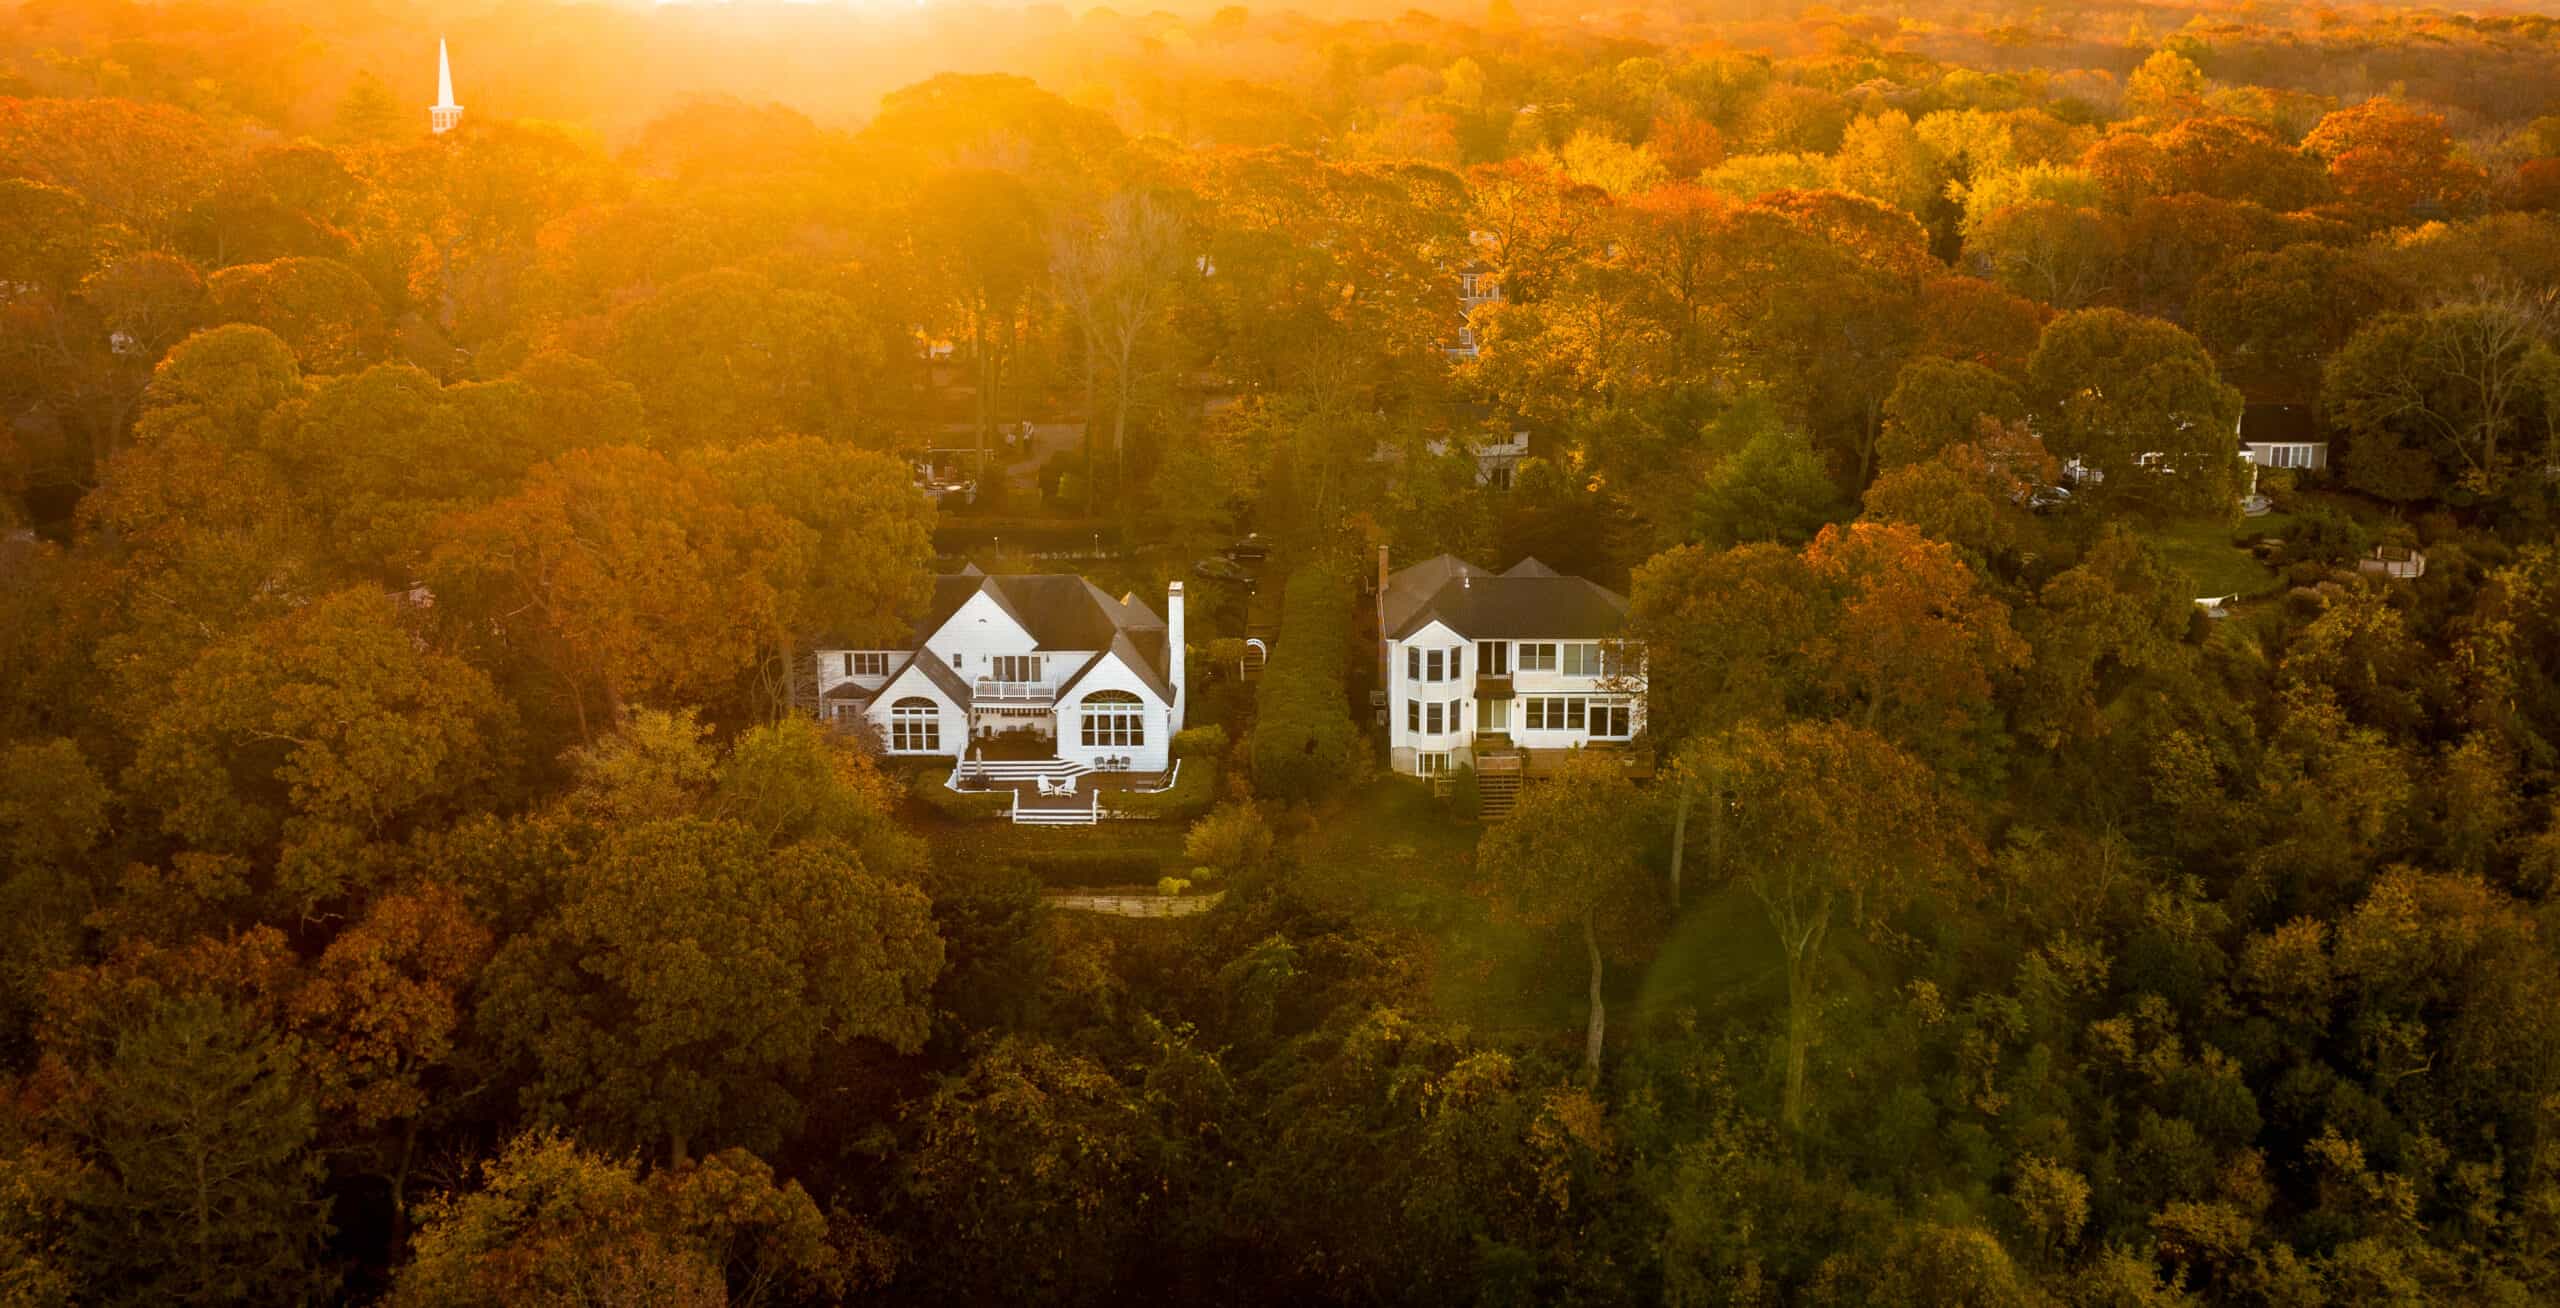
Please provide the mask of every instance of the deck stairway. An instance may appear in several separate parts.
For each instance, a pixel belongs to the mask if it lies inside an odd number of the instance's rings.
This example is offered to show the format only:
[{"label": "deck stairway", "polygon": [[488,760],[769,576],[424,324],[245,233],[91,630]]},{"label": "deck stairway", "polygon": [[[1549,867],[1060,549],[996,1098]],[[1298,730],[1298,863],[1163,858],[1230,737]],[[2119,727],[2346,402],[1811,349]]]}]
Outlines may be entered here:
[{"label": "deck stairway", "polygon": [[1479,755],[1476,763],[1481,820],[1492,821],[1508,816],[1515,806],[1523,777],[1523,760],[1516,754]]},{"label": "deck stairway", "polygon": [[1052,781],[1074,779],[1088,774],[1094,770],[1081,763],[1053,758],[1018,760],[967,760],[960,763],[955,775],[961,779],[982,778],[993,786],[1044,779]]},{"label": "deck stairway", "polygon": [[1010,820],[1017,825],[1086,826],[1099,822],[1098,793],[1088,792],[1067,796],[1040,796],[1024,788],[1035,781],[1072,782],[1094,771],[1084,764],[1060,759],[1030,759],[1026,760],[967,760],[958,765],[953,781],[977,779],[989,788],[1008,788],[1016,792]]}]

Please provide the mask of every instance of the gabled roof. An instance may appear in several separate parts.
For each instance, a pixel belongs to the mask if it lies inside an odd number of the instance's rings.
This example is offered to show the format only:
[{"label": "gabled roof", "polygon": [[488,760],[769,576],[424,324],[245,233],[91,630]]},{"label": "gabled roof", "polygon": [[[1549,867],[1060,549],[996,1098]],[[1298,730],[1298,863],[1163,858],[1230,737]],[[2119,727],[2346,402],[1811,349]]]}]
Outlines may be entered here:
[{"label": "gabled roof", "polygon": [[1164,620],[1136,597],[1115,599],[1079,576],[1058,574],[990,576],[965,572],[959,575],[936,577],[932,602],[913,642],[920,646],[949,622],[970,599],[982,594],[1033,637],[1037,648],[1044,651],[1092,651],[1107,648],[1117,631],[1164,627]]},{"label": "gabled roof", "polygon": [[1536,559],[1525,559],[1499,577],[1445,555],[1390,576],[1385,636],[1401,640],[1436,621],[1468,639],[1608,639],[1621,634],[1629,604],[1626,598],[1582,578],[1561,576]]},{"label": "gabled roof", "polygon": [[1429,603],[1445,583],[1460,577],[1487,577],[1491,574],[1452,555],[1442,554],[1426,561],[1395,572],[1389,576],[1384,602],[1383,621],[1390,634],[1404,628],[1414,613]]},{"label": "gabled roof", "polygon": [[1115,658],[1126,667],[1163,702],[1170,703],[1174,695],[1163,673],[1167,634],[1160,628],[1151,633],[1118,633],[1110,647],[1089,661],[1057,691],[1056,698],[1061,704],[1070,699],[1083,681],[1107,659]]},{"label": "gabled roof", "polygon": [[907,663],[891,673],[873,699],[875,703],[882,699],[890,699],[911,671],[930,682],[955,706],[964,710],[970,707],[974,694],[969,683],[937,658],[926,656],[910,657]]},{"label": "gabled roof", "polygon": [[973,598],[982,594],[1031,636],[1036,650],[1047,652],[1115,651],[1161,694],[1170,699],[1166,621],[1135,594],[1115,599],[1080,576],[1062,574],[986,575],[972,568],[957,575],[937,577],[931,605],[912,642],[920,648]]}]

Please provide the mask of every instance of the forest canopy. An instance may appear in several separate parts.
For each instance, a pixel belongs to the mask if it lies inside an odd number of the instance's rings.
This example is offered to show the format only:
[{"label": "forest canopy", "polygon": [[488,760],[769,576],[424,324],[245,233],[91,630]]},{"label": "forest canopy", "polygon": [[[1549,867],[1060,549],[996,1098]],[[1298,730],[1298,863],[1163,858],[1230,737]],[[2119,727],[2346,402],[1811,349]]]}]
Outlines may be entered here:
[{"label": "forest canopy", "polygon": [[[1485,5],[1124,12],[1066,7],[26,1],[0,7],[0,1303],[1089,1303],[2524,1304],[2560,1301],[2560,717],[2560,19],[2379,5]],[[1022,825],[1018,790],[963,787],[965,735],[829,712],[820,688],[887,670],[962,571],[1084,576],[1075,593],[1156,617],[1182,711],[1161,776],[1123,777],[1075,828]],[[1439,557],[1585,578],[1625,601],[1605,674],[1641,722],[1526,781],[1391,762],[1384,574]],[[459,102],[429,115],[441,41]]]}]

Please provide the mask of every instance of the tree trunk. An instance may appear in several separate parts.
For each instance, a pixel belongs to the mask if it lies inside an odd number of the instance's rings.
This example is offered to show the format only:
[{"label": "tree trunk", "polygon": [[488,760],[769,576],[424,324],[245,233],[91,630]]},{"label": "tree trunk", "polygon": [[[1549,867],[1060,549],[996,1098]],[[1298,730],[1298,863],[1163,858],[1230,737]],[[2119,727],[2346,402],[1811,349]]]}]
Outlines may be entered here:
[{"label": "tree trunk", "polygon": [[1589,995],[1589,1020],[1586,1037],[1583,1077],[1586,1088],[1597,1089],[1605,1030],[1604,977],[1604,963],[1597,940],[1595,923],[1590,915],[1586,915],[1582,925],[1590,966]]},{"label": "tree trunk", "polygon": [[1815,1021],[1813,985],[1816,958],[1827,923],[1830,904],[1827,894],[1820,900],[1817,919],[1794,940],[1785,944],[1789,1001],[1786,1073],[1782,1119],[1791,1132],[1802,1132],[1807,1098],[1807,1059]]},{"label": "tree trunk", "polygon": [[982,496],[985,491],[987,441],[990,412],[990,364],[987,349],[987,335],[983,310],[972,318],[972,334],[977,382],[974,395],[976,468],[974,474],[980,484],[978,490]]},{"label": "tree trunk", "polygon": [[1095,498],[1094,474],[1096,469],[1095,439],[1098,422],[1098,360],[1096,348],[1098,343],[1088,330],[1084,366],[1084,430],[1082,434],[1084,461],[1083,510],[1088,519],[1094,514]]},{"label": "tree trunk", "polygon": [[1128,408],[1127,387],[1125,382],[1119,387],[1119,397],[1115,405],[1113,433],[1117,487],[1118,525],[1124,541],[1129,535],[1129,488],[1126,467],[1125,446]]},{"label": "tree trunk", "polygon": [[1669,883],[1671,905],[1676,914],[1681,905],[1682,879],[1687,827],[1697,780],[1684,769],[1675,804],[1673,829],[1670,854]]}]

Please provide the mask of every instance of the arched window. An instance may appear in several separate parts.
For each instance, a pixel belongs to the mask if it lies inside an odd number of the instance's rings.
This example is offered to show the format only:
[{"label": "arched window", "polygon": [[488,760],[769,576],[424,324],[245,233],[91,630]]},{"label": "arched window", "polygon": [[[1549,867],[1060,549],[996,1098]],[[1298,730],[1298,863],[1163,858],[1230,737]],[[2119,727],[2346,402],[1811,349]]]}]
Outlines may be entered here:
[{"label": "arched window", "polygon": [[1144,744],[1144,706],[1135,695],[1122,691],[1106,690],[1087,695],[1082,702],[1082,744],[1088,747],[1138,747]]},{"label": "arched window", "polygon": [[907,697],[895,702],[890,709],[889,745],[892,752],[910,753],[936,753],[940,751],[939,730],[941,715],[939,706],[923,697]]}]

